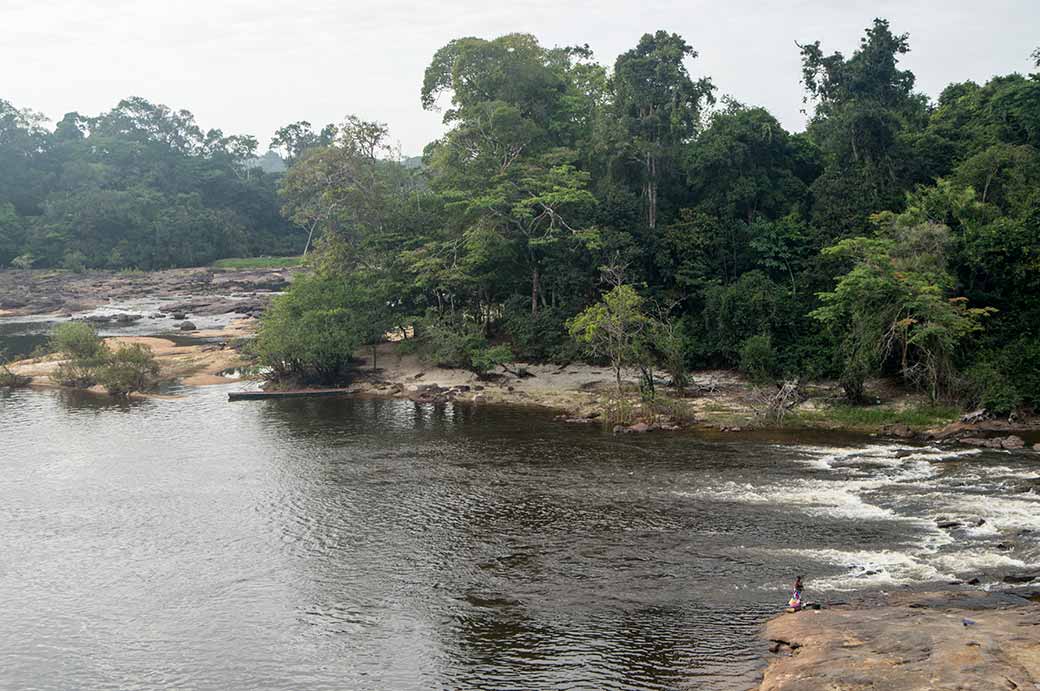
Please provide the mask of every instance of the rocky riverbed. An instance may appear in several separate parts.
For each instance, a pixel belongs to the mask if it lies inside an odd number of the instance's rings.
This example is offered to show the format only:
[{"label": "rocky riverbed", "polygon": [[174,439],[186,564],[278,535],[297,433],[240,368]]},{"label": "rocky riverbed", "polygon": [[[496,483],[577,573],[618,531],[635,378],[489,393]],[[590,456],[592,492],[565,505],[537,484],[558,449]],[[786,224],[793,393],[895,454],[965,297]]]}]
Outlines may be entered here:
[{"label": "rocky riverbed", "polygon": [[292,278],[293,270],[228,270],[201,268],[148,272],[92,272],[79,274],[56,271],[0,271],[0,351],[15,360],[8,368],[35,386],[53,386],[48,374],[61,362],[56,356],[33,357],[35,348],[43,344],[55,323],[71,320],[88,321],[113,346],[123,343],[137,343],[149,348],[160,362],[162,381],[182,383],[189,386],[228,382],[222,373],[249,365],[240,356],[234,341],[253,336],[256,319]]},{"label": "rocky riverbed", "polygon": [[111,303],[124,303],[164,301],[170,303],[163,308],[169,313],[194,314],[218,314],[231,313],[256,316],[266,307],[272,295],[285,289],[292,277],[294,270],[231,270],[203,268],[144,272],[118,272],[96,271],[81,273],[58,271],[28,271],[0,270],[0,317],[38,316],[42,315],[69,316],[92,311]]}]

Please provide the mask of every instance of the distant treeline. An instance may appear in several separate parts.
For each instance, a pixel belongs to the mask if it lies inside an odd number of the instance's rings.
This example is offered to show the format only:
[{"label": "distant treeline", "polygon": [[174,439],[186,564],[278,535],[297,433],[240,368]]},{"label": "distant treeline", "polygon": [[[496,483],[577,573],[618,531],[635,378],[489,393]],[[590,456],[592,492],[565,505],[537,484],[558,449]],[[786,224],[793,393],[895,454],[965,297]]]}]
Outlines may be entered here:
[{"label": "distant treeline", "polygon": [[0,100],[0,265],[70,268],[148,269],[203,265],[221,257],[300,253],[306,236],[280,214],[277,190],[279,174],[267,172],[281,162],[256,158],[257,141],[251,136],[228,136],[219,130],[201,131],[188,111],[177,111],[133,97],[95,118],[69,112],[51,129],[40,115]]}]

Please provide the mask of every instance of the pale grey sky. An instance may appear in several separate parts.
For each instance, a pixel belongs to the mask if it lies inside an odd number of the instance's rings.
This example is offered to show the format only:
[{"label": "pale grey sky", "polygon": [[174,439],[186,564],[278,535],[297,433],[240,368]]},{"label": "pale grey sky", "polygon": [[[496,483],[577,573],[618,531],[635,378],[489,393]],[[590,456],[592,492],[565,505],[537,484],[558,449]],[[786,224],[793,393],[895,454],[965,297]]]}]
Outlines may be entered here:
[{"label": "pale grey sky", "polygon": [[193,112],[202,127],[258,136],[263,149],[278,126],[304,118],[318,125],[352,114],[387,122],[405,154],[414,154],[441,132],[440,114],[422,111],[418,98],[423,72],[435,50],[453,38],[472,35],[490,38],[508,32],[532,32],[546,45],[590,44],[600,62],[610,65],[618,54],[635,45],[642,33],[661,29],[678,32],[701,53],[689,66],[693,76],[710,75],[720,91],[748,104],[765,106],[791,130],[803,129],[797,41],[822,40],[824,50],[851,53],[875,15],[890,19],[895,32],[910,32],[912,51],[903,62],[917,74],[918,88],[934,98],[947,83],[1031,69],[1029,54],[1040,42],[1040,0],[659,0],[515,0],[441,0],[437,2],[301,0],[278,2],[251,0],[0,0],[0,97],[58,119],[69,109],[92,115],[112,107],[119,99],[133,94]]}]

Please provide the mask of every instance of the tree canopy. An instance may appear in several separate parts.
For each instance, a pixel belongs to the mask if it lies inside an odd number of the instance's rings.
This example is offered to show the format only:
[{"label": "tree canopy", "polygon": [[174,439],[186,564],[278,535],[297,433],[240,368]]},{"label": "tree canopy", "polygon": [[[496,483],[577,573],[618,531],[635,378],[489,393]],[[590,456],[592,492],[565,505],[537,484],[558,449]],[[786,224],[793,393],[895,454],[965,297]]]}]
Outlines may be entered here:
[{"label": "tree canopy", "polygon": [[302,250],[301,231],[279,214],[278,176],[267,173],[254,165],[258,142],[252,136],[228,135],[218,129],[202,131],[189,111],[172,109],[140,98],[128,98],[109,111],[94,117],[69,112],[49,130],[43,117],[0,100],[0,265],[10,264],[17,258],[36,267],[143,269],[204,265],[222,257],[295,252]]},{"label": "tree canopy", "polygon": [[[879,17],[867,26],[858,45],[843,51],[811,36],[797,44],[808,124],[803,132],[788,132],[767,109],[720,95],[725,86],[698,72],[697,48],[675,32],[651,31],[611,62],[599,62],[587,45],[546,47],[530,34],[457,38],[434,52],[419,88],[417,107],[441,112],[446,131],[417,158],[404,159],[384,124],[353,117],[319,128],[302,119],[279,129],[269,143],[287,172],[266,172],[255,165],[256,139],[199,129],[190,113],[131,98],[95,118],[69,113],[52,128],[37,114],[0,101],[0,265],[154,267],[201,263],[225,255],[308,248],[314,277],[301,282],[268,316],[260,340],[271,364],[322,378],[341,379],[353,346],[391,331],[445,344],[438,358],[483,370],[510,357],[565,362],[584,354],[620,362],[666,362],[677,382],[686,367],[742,367],[758,379],[774,376],[835,377],[855,399],[871,375],[889,374],[935,398],[960,398],[1004,408],[1040,405],[1040,380],[1031,367],[1040,349],[1040,74],[1008,74],[950,84],[933,100],[918,91],[908,60],[913,40]],[[638,306],[639,351],[602,347],[603,329],[623,306]],[[624,267],[625,283],[601,286],[603,266]]]}]

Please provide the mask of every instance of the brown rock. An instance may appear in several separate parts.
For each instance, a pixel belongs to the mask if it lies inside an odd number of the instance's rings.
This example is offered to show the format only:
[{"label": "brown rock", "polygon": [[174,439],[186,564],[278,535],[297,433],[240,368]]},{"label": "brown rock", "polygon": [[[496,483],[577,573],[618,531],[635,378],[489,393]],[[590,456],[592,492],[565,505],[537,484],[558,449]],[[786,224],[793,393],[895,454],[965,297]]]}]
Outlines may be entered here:
[{"label": "brown rock", "polygon": [[1015,435],[1009,435],[1002,440],[1001,443],[1002,448],[1011,450],[1012,449],[1021,449],[1025,447],[1025,443],[1023,439]]},{"label": "brown rock", "polygon": [[976,437],[966,437],[958,440],[958,442],[965,445],[987,448],[993,448],[998,449],[1003,448],[1001,439],[997,438],[992,439]]},{"label": "brown rock", "polygon": [[908,425],[902,424],[887,425],[883,430],[884,433],[888,435],[900,438],[910,438],[914,436],[914,432]]},{"label": "brown rock", "polygon": [[1040,609],[1024,599],[981,591],[897,595],[857,608],[830,608],[822,611],[780,615],[767,625],[765,635],[775,656],[765,672],[759,691],[921,691],[928,689],[972,689],[982,691],[1035,688],[1040,681]]}]

